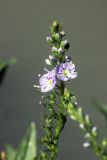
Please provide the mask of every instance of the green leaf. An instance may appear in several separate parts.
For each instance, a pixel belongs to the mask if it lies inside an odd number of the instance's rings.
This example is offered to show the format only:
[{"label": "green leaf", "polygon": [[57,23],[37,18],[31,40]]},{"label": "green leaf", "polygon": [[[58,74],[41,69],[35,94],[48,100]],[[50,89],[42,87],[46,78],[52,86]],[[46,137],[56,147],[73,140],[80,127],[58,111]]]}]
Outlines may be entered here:
[{"label": "green leaf", "polygon": [[93,100],[93,103],[94,105],[100,112],[106,119],[107,121],[107,104],[104,104],[95,100]]},{"label": "green leaf", "polygon": [[23,138],[18,150],[14,160],[30,160],[34,159],[35,156],[36,158],[36,133],[35,124],[33,123],[32,122],[26,133],[24,137],[25,138]]},{"label": "green leaf", "polygon": [[6,145],[6,154],[7,160],[14,160],[16,153],[15,149],[10,145]]},{"label": "green leaf", "polygon": [[7,68],[7,63],[1,60],[0,61],[0,71],[2,71],[6,66]]},{"label": "green leaf", "polygon": [[0,59],[0,71],[1,71],[8,66],[14,64],[16,64],[17,60],[17,59],[13,57],[8,61],[7,62],[5,61]]}]

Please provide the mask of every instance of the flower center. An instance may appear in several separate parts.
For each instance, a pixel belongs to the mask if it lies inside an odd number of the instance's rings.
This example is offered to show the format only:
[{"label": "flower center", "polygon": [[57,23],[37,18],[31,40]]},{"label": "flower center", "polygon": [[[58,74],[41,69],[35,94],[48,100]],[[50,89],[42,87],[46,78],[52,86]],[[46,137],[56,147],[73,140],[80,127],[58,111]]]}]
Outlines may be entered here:
[{"label": "flower center", "polygon": [[52,79],[49,79],[48,81],[48,85],[52,85]]},{"label": "flower center", "polygon": [[70,75],[68,74],[70,73],[69,70],[64,70],[63,72],[64,76]]}]

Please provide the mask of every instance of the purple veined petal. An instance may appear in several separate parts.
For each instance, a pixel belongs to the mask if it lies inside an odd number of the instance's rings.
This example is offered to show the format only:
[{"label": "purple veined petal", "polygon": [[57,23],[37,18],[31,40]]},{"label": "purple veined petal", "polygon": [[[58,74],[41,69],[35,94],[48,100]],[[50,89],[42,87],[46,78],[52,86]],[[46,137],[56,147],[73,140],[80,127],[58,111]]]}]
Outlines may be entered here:
[{"label": "purple veined petal", "polygon": [[68,67],[69,69],[73,71],[74,70],[75,72],[75,65],[73,63],[69,62],[67,63],[70,63]]},{"label": "purple veined petal", "polygon": [[51,72],[50,74],[53,76],[55,76],[56,72],[55,73],[56,68],[54,68]]},{"label": "purple veined petal", "polygon": [[47,92],[52,90],[55,86],[55,84],[51,85],[45,85],[41,86],[41,92]]},{"label": "purple veined petal", "polygon": [[67,62],[59,64],[56,68],[56,74],[57,78],[63,81],[68,81],[69,80],[77,77],[77,72],[75,72],[75,66],[72,62],[72,61],[68,62]]},{"label": "purple veined petal", "polygon": [[45,85],[41,86],[41,92],[48,92],[49,91],[49,87],[46,86],[48,85]]},{"label": "purple veined petal", "polygon": [[77,72],[72,72],[71,76],[71,80],[72,79],[77,77]]},{"label": "purple veined petal", "polygon": [[39,81],[40,85],[41,92],[47,92],[51,90],[55,87],[56,83],[55,71],[53,70],[51,71],[46,74],[45,74],[42,76],[41,77]]},{"label": "purple veined petal", "polygon": [[39,80],[40,85],[45,85],[48,79],[48,75],[47,77],[48,74],[44,74],[46,75],[41,76]]}]

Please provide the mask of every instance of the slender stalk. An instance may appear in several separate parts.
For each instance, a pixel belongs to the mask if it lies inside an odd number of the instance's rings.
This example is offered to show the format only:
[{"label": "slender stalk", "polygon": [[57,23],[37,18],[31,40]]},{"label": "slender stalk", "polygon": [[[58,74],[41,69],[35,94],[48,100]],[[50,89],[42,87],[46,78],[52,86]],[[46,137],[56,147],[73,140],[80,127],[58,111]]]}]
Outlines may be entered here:
[{"label": "slender stalk", "polygon": [[59,89],[61,96],[57,97],[61,100],[60,101],[58,106],[56,106],[56,98],[54,90],[51,94],[51,95],[44,97],[44,106],[47,110],[47,114],[44,114],[43,116],[43,120],[42,124],[43,128],[43,137],[41,139],[42,150],[39,156],[39,158],[40,160],[45,159],[53,160],[57,160],[58,154],[58,143],[60,135],[65,125],[66,121],[66,116],[63,109],[63,98],[62,98],[64,95],[64,85],[61,81],[60,83],[61,87]]},{"label": "slender stalk", "polygon": [[87,147],[91,147],[94,151],[97,156],[98,157],[102,160],[107,160],[107,138],[103,139],[100,143],[99,140],[99,136],[98,129],[93,124],[91,120],[88,115],[85,115],[82,110],[82,108],[77,105],[76,97],[65,87],[66,81],[72,80],[73,79],[77,77],[77,72],[75,72],[75,65],[71,62],[71,57],[67,55],[66,57],[65,53],[69,48],[69,44],[67,40],[63,40],[64,35],[65,37],[65,32],[60,29],[62,29],[61,24],[55,21],[50,28],[51,33],[51,37],[47,37],[47,41],[51,44],[52,48],[52,55],[49,55],[49,59],[46,59],[46,63],[49,67],[49,71],[40,78],[40,86],[35,86],[41,89],[41,92],[46,92],[51,91],[48,95],[44,96],[42,103],[46,109],[46,113],[43,114],[42,126],[43,130],[43,135],[41,139],[41,151],[37,158],[37,160],[57,160],[58,158],[58,143],[60,135],[66,123],[67,116],[69,115],[71,119],[77,122],[82,130],[84,131],[85,135],[86,142],[84,143],[84,147],[89,148]]},{"label": "slender stalk", "polygon": [[65,87],[65,92],[63,102],[64,102],[64,106],[67,110],[68,114],[71,118],[73,120],[77,122],[77,124],[78,122],[80,127],[85,133],[86,143],[84,143],[84,147],[91,147],[95,153],[97,157],[98,157],[102,160],[107,160],[107,154],[106,150],[107,146],[107,139],[103,139],[100,143],[99,141],[99,137],[98,130],[93,124],[91,120],[88,115],[85,115],[82,110],[82,108],[77,106],[74,101],[75,98],[73,94],[71,94]]}]

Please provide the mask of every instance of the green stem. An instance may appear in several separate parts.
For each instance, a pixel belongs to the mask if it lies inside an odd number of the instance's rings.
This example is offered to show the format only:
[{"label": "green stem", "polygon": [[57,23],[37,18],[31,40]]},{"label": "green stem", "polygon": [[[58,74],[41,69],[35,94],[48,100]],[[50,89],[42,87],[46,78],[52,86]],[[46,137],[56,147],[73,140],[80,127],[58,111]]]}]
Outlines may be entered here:
[{"label": "green stem", "polygon": [[59,89],[61,96],[59,94],[60,100],[60,102],[58,106],[56,104],[56,93],[53,91],[50,95],[45,97],[44,100],[44,105],[47,110],[47,114],[44,114],[43,116],[43,120],[42,124],[43,128],[43,135],[41,139],[42,150],[38,158],[38,160],[57,160],[58,148],[58,143],[60,135],[65,125],[66,121],[66,116],[64,112],[63,111],[63,98],[62,98],[64,94],[64,85],[61,81],[60,85],[61,87]]},{"label": "green stem", "polygon": [[64,106],[67,110],[68,114],[71,118],[73,120],[77,122],[78,123],[79,123],[81,129],[85,132],[87,136],[85,136],[85,137],[87,141],[88,143],[89,141],[90,146],[94,151],[97,157],[98,157],[102,160],[107,160],[107,155],[105,151],[105,147],[107,147],[107,144],[104,148],[104,145],[103,147],[101,142],[100,144],[98,141],[99,136],[98,135],[98,130],[95,129],[95,127],[89,117],[89,116],[84,114],[81,107],[77,107],[74,102],[74,95],[73,95],[66,89],[65,88],[64,98],[63,100]]},{"label": "green stem", "polygon": [[57,118],[57,122],[54,133],[53,138],[54,149],[51,155],[52,155],[52,160],[56,160],[55,156],[56,157],[57,157],[58,149],[58,143],[60,135],[65,125],[66,121],[66,116],[63,112],[63,100],[62,102],[63,99],[62,98],[64,94],[64,84],[61,80],[60,85],[60,89],[61,95],[60,100],[60,104],[58,105],[57,112],[58,117]]}]

